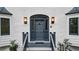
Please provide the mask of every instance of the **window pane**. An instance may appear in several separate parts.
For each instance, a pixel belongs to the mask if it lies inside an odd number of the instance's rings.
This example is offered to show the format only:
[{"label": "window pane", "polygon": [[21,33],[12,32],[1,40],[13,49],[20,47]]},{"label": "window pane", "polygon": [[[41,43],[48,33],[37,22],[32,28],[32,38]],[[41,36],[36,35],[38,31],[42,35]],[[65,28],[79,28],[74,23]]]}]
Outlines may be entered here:
[{"label": "window pane", "polygon": [[48,24],[48,20],[45,20],[45,30],[49,29],[46,27],[48,27],[47,22]]},{"label": "window pane", "polygon": [[1,35],[9,35],[10,34],[9,23],[9,19],[5,18],[1,18]]},{"label": "window pane", "polygon": [[78,33],[78,18],[70,18],[69,21],[69,34],[73,35],[77,35]]}]

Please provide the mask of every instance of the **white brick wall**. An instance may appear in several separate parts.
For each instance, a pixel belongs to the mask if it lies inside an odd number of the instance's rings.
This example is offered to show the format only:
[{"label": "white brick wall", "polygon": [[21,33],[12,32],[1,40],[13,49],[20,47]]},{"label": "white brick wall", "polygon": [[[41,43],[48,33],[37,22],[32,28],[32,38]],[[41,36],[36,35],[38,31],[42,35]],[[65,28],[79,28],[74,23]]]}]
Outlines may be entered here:
[{"label": "white brick wall", "polygon": [[[35,8],[31,7],[26,7],[28,8],[22,7],[8,7],[7,9],[13,14],[11,18],[11,27],[9,28],[11,28],[10,32],[11,30],[11,35],[9,36],[0,36],[0,40],[9,40],[7,39],[12,40],[17,40],[17,41],[19,45],[19,51],[21,49],[22,45],[22,32],[29,32],[29,40],[30,38],[30,16],[34,15],[35,14],[44,14],[49,16],[49,23],[50,21],[51,22],[51,17],[55,16],[54,17],[56,18],[55,22],[56,23],[52,25],[51,23],[50,23],[49,28],[51,25],[52,27],[51,29],[50,27],[50,32],[53,31],[51,32],[56,32],[56,42],[61,41],[63,41],[63,39],[67,38],[68,32],[67,28],[68,30],[67,23],[67,18],[65,14],[65,13],[69,12],[72,8],[68,7],[51,7],[53,8],[49,7],[47,8],[46,6],[45,8],[41,7],[43,8],[39,7],[40,8],[33,7]],[[24,24],[23,19],[23,17],[26,17],[24,16],[28,17],[28,23],[26,24]]]}]

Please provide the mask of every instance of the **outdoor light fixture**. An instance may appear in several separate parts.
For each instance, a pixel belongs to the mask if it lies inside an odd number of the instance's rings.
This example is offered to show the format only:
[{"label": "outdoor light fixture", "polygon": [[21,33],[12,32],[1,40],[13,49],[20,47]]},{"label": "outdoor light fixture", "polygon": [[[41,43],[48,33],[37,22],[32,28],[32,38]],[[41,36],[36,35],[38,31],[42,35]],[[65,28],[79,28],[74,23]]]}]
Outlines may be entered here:
[{"label": "outdoor light fixture", "polygon": [[54,24],[55,20],[55,17],[51,17],[51,24]]},{"label": "outdoor light fixture", "polygon": [[24,24],[27,24],[27,17],[24,17]]}]

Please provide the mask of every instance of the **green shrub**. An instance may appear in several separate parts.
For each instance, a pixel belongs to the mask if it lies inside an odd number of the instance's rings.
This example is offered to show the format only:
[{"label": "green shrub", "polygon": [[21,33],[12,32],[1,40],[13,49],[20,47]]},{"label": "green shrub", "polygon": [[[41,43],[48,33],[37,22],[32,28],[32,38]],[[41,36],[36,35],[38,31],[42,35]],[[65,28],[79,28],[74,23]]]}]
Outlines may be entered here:
[{"label": "green shrub", "polygon": [[11,40],[10,46],[9,50],[10,48],[10,51],[17,51],[18,45],[14,42],[17,40],[13,40],[12,42]]},{"label": "green shrub", "polygon": [[65,39],[63,42],[63,43],[58,42],[58,48],[56,48],[60,51],[71,51],[71,45],[72,45],[69,41],[68,43],[69,39]]}]

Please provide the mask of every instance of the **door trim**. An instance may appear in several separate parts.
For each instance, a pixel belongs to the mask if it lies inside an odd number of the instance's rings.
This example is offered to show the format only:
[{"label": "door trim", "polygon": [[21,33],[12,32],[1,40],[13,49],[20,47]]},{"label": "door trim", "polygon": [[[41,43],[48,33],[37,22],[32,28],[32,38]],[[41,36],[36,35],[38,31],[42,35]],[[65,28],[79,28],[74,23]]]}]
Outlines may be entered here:
[{"label": "door trim", "polygon": [[[49,37],[48,41],[31,41],[31,38],[29,40],[30,43],[34,43],[38,42],[49,43],[50,41],[50,32],[49,28],[51,27],[48,27],[48,31]],[[40,15],[43,16],[41,15],[46,16],[48,17],[48,26],[50,26],[49,21],[49,16],[41,14],[35,14],[37,15],[32,15],[30,18],[30,34],[29,32],[30,38],[31,36],[31,17],[34,16]]]}]

